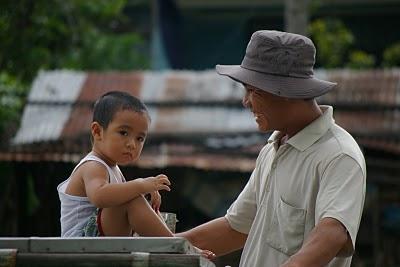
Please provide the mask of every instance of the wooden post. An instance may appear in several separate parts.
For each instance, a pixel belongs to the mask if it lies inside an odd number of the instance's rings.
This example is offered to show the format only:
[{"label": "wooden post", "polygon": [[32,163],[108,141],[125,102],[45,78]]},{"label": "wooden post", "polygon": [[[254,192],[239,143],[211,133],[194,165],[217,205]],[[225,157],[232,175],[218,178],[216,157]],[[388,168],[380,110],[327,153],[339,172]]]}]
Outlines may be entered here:
[{"label": "wooden post", "polygon": [[309,8],[310,0],[285,0],[285,31],[298,34],[307,35],[307,30],[309,19]]}]

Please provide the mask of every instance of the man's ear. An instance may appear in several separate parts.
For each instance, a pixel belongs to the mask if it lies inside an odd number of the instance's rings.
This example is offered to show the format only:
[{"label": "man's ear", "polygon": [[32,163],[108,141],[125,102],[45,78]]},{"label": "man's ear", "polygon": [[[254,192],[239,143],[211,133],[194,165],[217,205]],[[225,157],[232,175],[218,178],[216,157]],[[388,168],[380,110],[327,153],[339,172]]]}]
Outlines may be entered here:
[{"label": "man's ear", "polygon": [[96,141],[100,141],[102,138],[102,131],[103,129],[101,125],[97,122],[92,122],[91,127],[91,133],[93,137],[93,140]]}]

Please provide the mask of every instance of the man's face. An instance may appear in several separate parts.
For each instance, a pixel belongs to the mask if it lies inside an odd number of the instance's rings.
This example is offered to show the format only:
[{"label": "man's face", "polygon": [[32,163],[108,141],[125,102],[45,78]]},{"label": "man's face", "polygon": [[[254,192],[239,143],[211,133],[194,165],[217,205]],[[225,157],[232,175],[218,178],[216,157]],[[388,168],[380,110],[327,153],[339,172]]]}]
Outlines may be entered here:
[{"label": "man's face", "polygon": [[256,121],[258,125],[259,130],[263,132],[275,130],[282,130],[285,113],[285,99],[283,98],[264,91],[250,85],[245,85],[246,93],[243,98],[242,102],[244,106],[250,109],[254,115]]}]

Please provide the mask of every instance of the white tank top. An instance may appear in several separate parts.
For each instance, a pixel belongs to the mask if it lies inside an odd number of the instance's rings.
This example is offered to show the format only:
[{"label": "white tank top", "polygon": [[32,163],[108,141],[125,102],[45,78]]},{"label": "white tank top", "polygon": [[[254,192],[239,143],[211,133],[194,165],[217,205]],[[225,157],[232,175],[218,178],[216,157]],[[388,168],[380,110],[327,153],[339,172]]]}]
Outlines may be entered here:
[{"label": "white tank top", "polygon": [[61,205],[61,215],[60,219],[61,227],[61,237],[78,237],[82,235],[82,232],[85,225],[90,216],[95,212],[96,208],[89,200],[88,197],[73,196],[65,193],[65,191],[72,175],[77,169],[81,165],[85,162],[90,161],[96,161],[104,165],[107,169],[109,176],[109,183],[122,183],[126,181],[122,173],[117,165],[112,168],[106,164],[103,160],[91,153],[82,159],[74,169],[68,179],[58,185],[57,189]]}]

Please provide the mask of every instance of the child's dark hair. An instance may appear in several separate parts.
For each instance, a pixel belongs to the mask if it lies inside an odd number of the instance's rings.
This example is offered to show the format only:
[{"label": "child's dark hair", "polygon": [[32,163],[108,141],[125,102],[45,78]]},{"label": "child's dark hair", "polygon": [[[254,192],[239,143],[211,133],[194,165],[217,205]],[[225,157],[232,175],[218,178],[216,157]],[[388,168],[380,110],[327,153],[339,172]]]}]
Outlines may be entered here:
[{"label": "child's dark hair", "polygon": [[116,91],[110,91],[100,97],[94,104],[93,119],[92,121],[99,123],[102,127],[106,129],[111,121],[116,112],[124,110],[132,110],[132,111],[146,114],[150,120],[150,117],[148,111],[145,105],[142,101],[126,92]]}]

